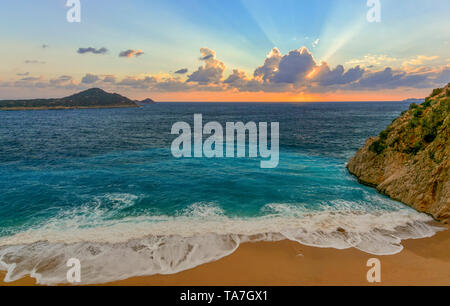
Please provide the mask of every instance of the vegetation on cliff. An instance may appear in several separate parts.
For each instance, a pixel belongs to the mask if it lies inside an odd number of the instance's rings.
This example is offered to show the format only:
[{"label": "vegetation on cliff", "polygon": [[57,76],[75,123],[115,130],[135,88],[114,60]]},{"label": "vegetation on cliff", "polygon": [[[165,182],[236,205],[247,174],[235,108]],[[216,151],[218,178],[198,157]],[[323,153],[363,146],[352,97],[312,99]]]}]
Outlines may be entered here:
[{"label": "vegetation on cliff", "polygon": [[449,170],[450,142],[450,90],[449,83],[446,87],[433,90],[432,94],[421,104],[411,104],[409,110],[407,110],[375,138],[370,138],[366,143],[348,163],[348,169],[363,183],[376,187],[379,191],[405,203],[421,211],[429,213],[439,220],[450,223],[450,193]]},{"label": "vegetation on cliff", "polygon": [[[415,155],[421,151],[426,149],[436,138],[439,130],[448,131],[449,120],[445,121],[449,114],[450,110],[450,99],[448,86],[445,88],[435,89],[431,95],[425,99],[425,102],[419,105],[415,103],[411,104],[409,110],[402,113],[402,116],[398,118],[385,130],[380,133],[378,139],[371,144],[370,150],[380,155],[388,147],[395,151]],[[439,133],[444,137],[443,133]]]}]

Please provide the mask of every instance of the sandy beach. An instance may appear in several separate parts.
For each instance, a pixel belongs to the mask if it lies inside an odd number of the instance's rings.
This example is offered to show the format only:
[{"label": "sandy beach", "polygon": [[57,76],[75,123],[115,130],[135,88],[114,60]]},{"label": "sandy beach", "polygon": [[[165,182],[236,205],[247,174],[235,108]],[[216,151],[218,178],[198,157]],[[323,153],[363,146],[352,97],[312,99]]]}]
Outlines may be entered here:
[{"label": "sandy beach", "polygon": [[[154,286],[203,286],[207,285],[242,286],[273,285],[278,286],[297,285],[372,285],[367,282],[366,275],[369,268],[365,266],[369,258],[378,258],[381,262],[381,285],[450,285],[450,231],[447,229],[430,238],[403,241],[404,249],[401,253],[390,256],[374,256],[355,249],[341,250],[310,247],[291,241],[247,243],[242,245],[235,253],[218,261],[202,265],[193,269],[172,275],[158,275],[132,278],[102,285],[123,286],[137,285]],[[0,286],[28,286],[35,285],[34,279],[28,277],[12,283],[0,282]],[[0,276],[3,281],[5,273],[1,271]]]}]

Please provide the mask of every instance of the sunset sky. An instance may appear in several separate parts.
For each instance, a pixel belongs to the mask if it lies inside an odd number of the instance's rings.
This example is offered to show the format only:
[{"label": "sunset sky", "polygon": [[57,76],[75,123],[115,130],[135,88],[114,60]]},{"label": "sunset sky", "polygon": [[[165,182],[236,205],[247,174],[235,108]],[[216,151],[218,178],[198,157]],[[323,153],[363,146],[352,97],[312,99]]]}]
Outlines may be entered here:
[{"label": "sunset sky", "polygon": [[253,0],[81,0],[81,23],[69,23],[66,18],[67,11],[66,0],[15,0],[0,2],[0,33],[1,37],[0,60],[0,99],[21,98],[60,97],[92,87],[98,87],[134,98],[150,98],[160,101],[344,101],[397,100],[413,97],[424,97],[434,88],[450,82],[450,0],[381,0],[381,22],[369,23],[366,17],[369,8],[366,0],[283,0],[279,1]]}]

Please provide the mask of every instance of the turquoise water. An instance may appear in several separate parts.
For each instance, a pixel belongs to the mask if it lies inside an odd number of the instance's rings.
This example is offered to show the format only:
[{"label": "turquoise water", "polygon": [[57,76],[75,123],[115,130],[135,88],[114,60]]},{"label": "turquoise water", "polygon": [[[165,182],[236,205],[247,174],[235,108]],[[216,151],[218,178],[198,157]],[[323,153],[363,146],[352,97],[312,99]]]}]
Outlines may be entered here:
[{"label": "turquoise water", "polygon": [[[150,105],[137,109],[72,110],[50,111],[0,112],[0,269],[9,270],[7,281],[29,274],[46,284],[65,282],[66,269],[65,262],[70,258],[81,259],[83,283],[98,283],[140,275],[175,273],[229,255],[244,241],[289,239],[307,245],[342,249],[354,247],[375,255],[393,254],[402,251],[401,240],[431,236],[438,230],[429,225],[430,218],[361,185],[345,170],[345,163],[364,142],[367,137],[375,135],[409,106],[406,102],[378,103],[247,104],[243,103],[173,103]],[[192,122],[195,113],[202,113],[204,122],[280,122],[280,163],[276,169],[260,169],[260,160],[247,158],[199,159],[190,158],[176,159],[171,155],[170,146],[175,136],[170,134],[171,126],[178,121]]]}]

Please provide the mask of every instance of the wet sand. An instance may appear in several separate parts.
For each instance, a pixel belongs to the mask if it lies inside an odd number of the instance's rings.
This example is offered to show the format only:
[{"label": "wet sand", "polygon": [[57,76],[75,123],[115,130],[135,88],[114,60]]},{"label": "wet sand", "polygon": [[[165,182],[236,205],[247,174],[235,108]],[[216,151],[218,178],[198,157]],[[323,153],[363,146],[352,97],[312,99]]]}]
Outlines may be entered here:
[{"label": "wet sand", "polygon": [[[178,285],[182,286],[231,285],[247,286],[266,285],[282,286],[287,285],[371,285],[366,278],[367,273],[370,268],[365,266],[370,258],[378,258],[381,262],[381,285],[445,285],[450,286],[450,230],[445,230],[430,238],[403,241],[404,250],[399,254],[387,256],[377,256],[368,254],[355,249],[341,250],[310,247],[291,241],[247,243],[241,245],[235,253],[218,261],[202,265],[190,270],[171,275],[158,275],[132,278],[107,284],[115,286],[127,285],[164,286]],[[11,283],[0,282],[0,286],[9,285],[35,285],[34,279],[27,277],[18,281]],[[5,273],[0,271],[0,279],[4,279]]]}]

